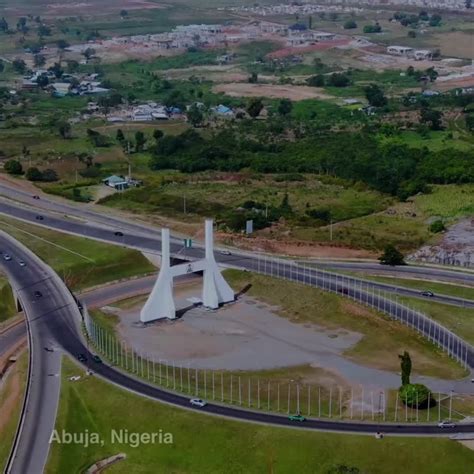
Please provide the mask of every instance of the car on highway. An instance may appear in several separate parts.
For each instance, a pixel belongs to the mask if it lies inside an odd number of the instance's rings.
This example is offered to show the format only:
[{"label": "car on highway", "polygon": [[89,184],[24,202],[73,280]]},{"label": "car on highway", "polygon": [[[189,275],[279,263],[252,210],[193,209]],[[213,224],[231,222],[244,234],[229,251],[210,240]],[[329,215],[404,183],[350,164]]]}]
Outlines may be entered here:
[{"label": "car on highway", "polygon": [[222,255],[226,255],[229,256],[233,254],[229,251],[227,250],[223,250],[220,252]]},{"label": "car on highway", "polygon": [[201,408],[207,405],[207,403],[201,399],[191,399],[190,402],[191,405],[196,406]]},{"label": "car on highway", "polygon": [[124,236],[123,232],[119,231],[116,231],[114,234],[115,236],[122,237]]},{"label": "car on highway", "polygon": [[36,298],[41,298],[43,296],[42,292],[37,290],[37,291],[34,292],[35,299]]},{"label": "car on highway", "polygon": [[44,220],[44,217],[42,215],[38,215],[34,218],[36,218],[36,220]]},{"label": "car on highway", "polygon": [[54,349],[48,347],[44,347],[44,350],[48,352],[54,352]]},{"label": "car on highway", "polygon": [[423,296],[429,297],[433,297],[434,295],[435,294],[431,291],[422,291],[421,294]]},{"label": "car on highway", "polygon": [[92,359],[94,362],[99,364],[102,363],[102,359],[97,355],[94,355],[92,358]]},{"label": "car on highway", "polygon": [[12,258],[9,254],[4,254],[3,258],[4,258],[5,261],[9,261],[13,259]]},{"label": "car on highway", "polygon": [[26,265],[26,264],[23,260],[19,260],[18,263],[21,267],[25,267]]},{"label": "car on highway", "polygon": [[449,420],[445,420],[440,422],[439,422],[437,426],[440,428],[455,428],[456,426],[457,425],[453,422]]},{"label": "car on highway", "polygon": [[40,199],[40,196],[36,195],[33,195],[33,199],[38,200]]},{"label": "car on highway", "polygon": [[295,415],[291,415],[287,418],[291,421],[303,422],[307,419],[305,417],[300,414],[293,414]]},{"label": "car on highway", "polygon": [[86,358],[85,354],[81,353],[79,355],[78,353],[77,359],[81,362],[86,362],[87,360],[87,356]]}]

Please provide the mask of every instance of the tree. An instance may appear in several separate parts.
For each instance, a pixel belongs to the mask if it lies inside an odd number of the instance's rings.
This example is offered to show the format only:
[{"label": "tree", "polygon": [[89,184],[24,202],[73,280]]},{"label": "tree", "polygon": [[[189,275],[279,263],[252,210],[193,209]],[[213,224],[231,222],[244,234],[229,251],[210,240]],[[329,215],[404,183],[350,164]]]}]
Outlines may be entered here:
[{"label": "tree", "polygon": [[186,113],[187,120],[194,126],[192,127],[197,127],[201,125],[203,123],[204,117],[204,116],[201,110],[197,105],[198,104],[193,104]]},{"label": "tree", "polygon": [[312,87],[324,87],[325,83],[325,79],[324,75],[320,74],[312,76],[310,76],[307,80],[307,84]]},{"label": "tree", "polygon": [[157,143],[164,135],[163,131],[159,129],[155,129],[153,132],[153,137]]},{"label": "tree", "polygon": [[258,73],[256,72],[252,72],[248,79],[248,82],[251,83],[258,83]]},{"label": "tree", "polygon": [[15,58],[12,62],[12,66],[15,71],[19,74],[24,74],[26,71],[26,64],[24,60],[20,58]]},{"label": "tree", "polygon": [[6,161],[4,165],[4,169],[8,174],[15,175],[19,175],[23,174],[23,169],[21,164],[18,160],[14,160],[13,159]]},{"label": "tree", "polygon": [[59,39],[57,42],[57,45],[58,49],[63,50],[67,49],[70,45],[67,41],[63,39]]},{"label": "tree", "polygon": [[363,32],[367,34],[370,33],[380,33],[382,30],[381,25],[377,23],[374,25],[365,25],[363,29]]},{"label": "tree", "polygon": [[46,63],[46,59],[44,55],[40,54],[36,54],[35,56],[34,54],[34,65],[37,69],[38,68],[42,66]]},{"label": "tree", "polygon": [[124,9],[123,8],[120,12],[120,15],[122,19],[126,19],[124,18],[128,17],[128,11]]},{"label": "tree", "polygon": [[62,68],[61,69],[61,65],[59,62],[55,62],[53,66],[49,68],[49,71],[53,72],[55,76],[57,79],[61,78],[64,72]]},{"label": "tree", "polygon": [[352,19],[350,19],[345,22],[343,26],[344,29],[353,29],[357,28],[357,23]]},{"label": "tree", "polygon": [[9,27],[8,23],[4,17],[3,16],[0,20],[0,31],[7,32],[9,28]]},{"label": "tree", "polygon": [[37,77],[36,82],[39,87],[43,88],[47,87],[49,83],[49,79],[47,75],[43,74],[41,74],[41,75]]},{"label": "tree", "polygon": [[411,357],[407,351],[403,351],[405,352],[403,354],[398,356],[400,360],[401,372],[401,377],[402,385],[405,385],[410,384],[410,378],[412,367]]},{"label": "tree", "polygon": [[45,169],[41,174],[41,181],[50,182],[56,181],[58,180],[58,176],[55,170],[51,169]]},{"label": "tree", "polygon": [[350,83],[350,79],[346,74],[342,73],[334,73],[329,76],[329,85],[335,87],[346,87],[351,84]]},{"label": "tree", "polygon": [[263,108],[264,107],[261,99],[259,98],[251,98],[248,103],[247,106],[246,110],[250,117],[254,118],[258,117]]},{"label": "tree", "polygon": [[434,403],[429,390],[425,385],[419,384],[404,384],[399,389],[399,397],[402,402],[407,406],[413,408],[426,408]]},{"label": "tree", "polygon": [[446,230],[446,228],[442,220],[441,219],[437,219],[431,224],[429,228],[430,232],[434,233],[438,233],[442,232]]},{"label": "tree", "polygon": [[383,253],[379,259],[380,263],[384,265],[389,265],[393,266],[400,265],[405,265],[404,257],[402,253],[397,250],[392,244],[388,244],[385,248]]},{"label": "tree", "polygon": [[42,174],[40,170],[36,167],[30,167],[29,169],[28,167],[26,174],[26,178],[30,181],[41,181],[42,179]]},{"label": "tree", "polygon": [[135,149],[138,153],[139,152],[143,151],[145,143],[147,141],[145,136],[143,132],[139,130],[140,131],[136,131],[135,136]]},{"label": "tree", "polygon": [[416,31],[412,30],[409,30],[407,36],[410,38],[416,38],[417,34],[416,35]]},{"label": "tree", "polygon": [[3,62],[0,58],[0,73],[2,73],[3,72],[5,68],[4,61]]},{"label": "tree", "polygon": [[71,126],[68,122],[64,121],[58,124],[58,130],[60,135],[63,139],[67,139],[71,138]]},{"label": "tree", "polygon": [[465,0],[465,8],[467,9],[471,9],[472,7],[472,0]]},{"label": "tree", "polygon": [[289,99],[281,99],[278,106],[278,111],[279,115],[284,116],[290,114],[293,108],[293,104],[291,100]]},{"label": "tree", "polygon": [[365,87],[364,91],[367,99],[370,105],[376,107],[384,107],[387,103],[387,99],[384,94],[383,90],[376,84],[370,84],[369,86]]},{"label": "tree", "polygon": [[38,27],[38,31],[37,32],[39,37],[41,38],[45,36],[50,36],[51,34],[51,28],[43,24],[42,24]]},{"label": "tree", "polygon": [[434,110],[427,107],[423,107],[420,112],[420,123],[428,125],[431,130],[437,131],[442,129],[442,121],[443,113],[440,111]]},{"label": "tree", "polygon": [[438,14],[433,14],[430,19],[429,22],[429,26],[433,27],[437,27],[440,26],[442,19],[442,17]]},{"label": "tree", "polygon": [[88,48],[82,53],[84,57],[88,60],[93,57],[96,53],[96,50],[93,48]]},{"label": "tree", "polygon": [[125,137],[123,131],[120,129],[118,129],[116,133],[116,139],[119,143],[123,143],[125,139]]},{"label": "tree", "polygon": [[474,114],[472,113],[466,115],[465,120],[466,127],[470,132],[474,131]]}]

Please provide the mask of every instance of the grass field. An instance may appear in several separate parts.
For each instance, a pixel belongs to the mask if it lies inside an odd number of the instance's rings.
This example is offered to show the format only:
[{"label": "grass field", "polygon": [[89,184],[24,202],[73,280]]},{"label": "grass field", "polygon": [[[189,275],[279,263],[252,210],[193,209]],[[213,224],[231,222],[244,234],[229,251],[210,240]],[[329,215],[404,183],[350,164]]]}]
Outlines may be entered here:
[{"label": "grass field", "polygon": [[363,339],[352,348],[345,352],[345,355],[355,361],[364,365],[397,372],[399,368],[398,354],[406,350],[410,352],[414,361],[414,370],[419,374],[443,377],[461,377],[464,371],[439,350],[422,338],[400,324],[340,296],[298,284],[232,270],[227,270],[226,277],[235,289],[240,289],[247,284],[252,284],[248,294],[264,301],[281,307],[280,314],[298,323],[311,322],[331,329],[342,328],[364,334]]},{"label": "grass field", "polygon": [[125,278],[153,271],[154,267],[138,252],[84,238],[69,235],[6,218],[2,216],[0,221],[8,233],[30,248],[37,255],[54,268],[67,284],[73,289],[77,290],[114,280]]},{"label": "grass field", "polygon": [[[64,359],[61,396],[56,429],[73,433],[86,431],[98,433],[105,444],[86,447],[73,444],[53,444],[46,472],[51,474],[59,472],[79,473],[98,460],[120,452],[127,453],[127,458],[108,469],[114,473],[216,473],[227,472],[234,473],[289,472],[327,474],[334,465],[342,464],[357,467],[360,471],[375,474],[397,474],[402,471],[408,474],[469,474],[474,460],[474,453],[461,445],[446,439],[386,437],[382,442],[370,436],[343,435],[274,428],[215,418],[170,407],[134,395],[93,377],[74,382],[68,381],[68,377],[81,371],[68,359]],[[144,444],[137,449],[125,444],[111,444],[110,433],[112,429],[140,433],[153,432],[172,433],[173,444]]]},{"label": "grass field", "polygon": [[400,297],[399,301],[409,303],[411,307],[415,308],[423,312],[433,319],[439,322],[463,339],[471,344],[474,344],[474,309],[457,307],[429,301],[425,301],[414,298]]},{"label": "grass field", "polygon": [[28,356],[27,351],[23,351],[22,355],[18,359],[8,376],[5,382],[0,383],[0,470],[4,470],[13,441],[15,435],[23,399],[23,394],[25,389],[28,366]]},{"label": "grass field", "polygon": [[445,295],[474,300],[474,287],[461,286],[454,284],[443,283],[427,280],[423,280],[403,278],[390,277],[375,275],[352,272],[344,272],[352,275],[361,277],[367,280],[397,285],[397,286],[416,289],[422,291],[430,290],[437,295]]}]

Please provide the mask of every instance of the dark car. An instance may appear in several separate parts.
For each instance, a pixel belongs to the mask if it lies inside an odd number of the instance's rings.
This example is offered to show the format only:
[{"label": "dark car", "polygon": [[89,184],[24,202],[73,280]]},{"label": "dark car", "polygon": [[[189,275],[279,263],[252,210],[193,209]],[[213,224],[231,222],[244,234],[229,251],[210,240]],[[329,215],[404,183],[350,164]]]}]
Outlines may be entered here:
[{"label": "dark car", "polygon": [[34,295],[36,298],[41,298],[43,296],[41,292],[40,291],[36,291],[35,290]]},{"label": "dark car", "polygon": [[39,200],[41,198],[37,195],[35,195],[34,194],[33,199]]},{"label": "dark car", "polygon": [[36,220],[44,220],[44,217],[41,215],[37,215],[36,218]]},{"label": "dark car", "polygon": [[80,362],[86,362],[87,360],[87,356],[86,358],[85,354],[81,353],[77,357]]},{"label": "dark car", "polygon": [[420,293],[422,294],[420,295],[428,297],[433,297],[434,295],[434,293],[430,291],[424,291]]},{"label": "dark car", "polygon": [[114,236],[122,237],[125,235],[120,231],[116,231],[114,234],[116,235]]},{"label": "dark car", "polygon": [[92,358],[93,361],[99,364],[103,362],[102,361],[101,359],[98,355],[94,355]]}]

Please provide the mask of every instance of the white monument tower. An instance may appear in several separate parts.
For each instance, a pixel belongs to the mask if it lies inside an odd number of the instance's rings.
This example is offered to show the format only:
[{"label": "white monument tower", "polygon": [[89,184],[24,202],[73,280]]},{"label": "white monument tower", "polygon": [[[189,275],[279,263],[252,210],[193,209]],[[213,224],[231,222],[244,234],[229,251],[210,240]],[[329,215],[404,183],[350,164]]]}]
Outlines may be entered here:
[{"label": "white monument tower", "polygon": [[172,266],[170,264],[170,238],[169,229],[162,229],[162,258],[160,271],[153,289],[140,314],[140,320],[144,323],[163,318],[174,319],[176,310],[173,298],[173,277],[195,272],[204,271],[204,280],[202,294],[202,302],[205,307],[216,309],[220,304],[234,301],[235,297],[234,293],[221,274],[214,256],[213,231],[213,220],[207,219],[205,223],[205,259]]}]

